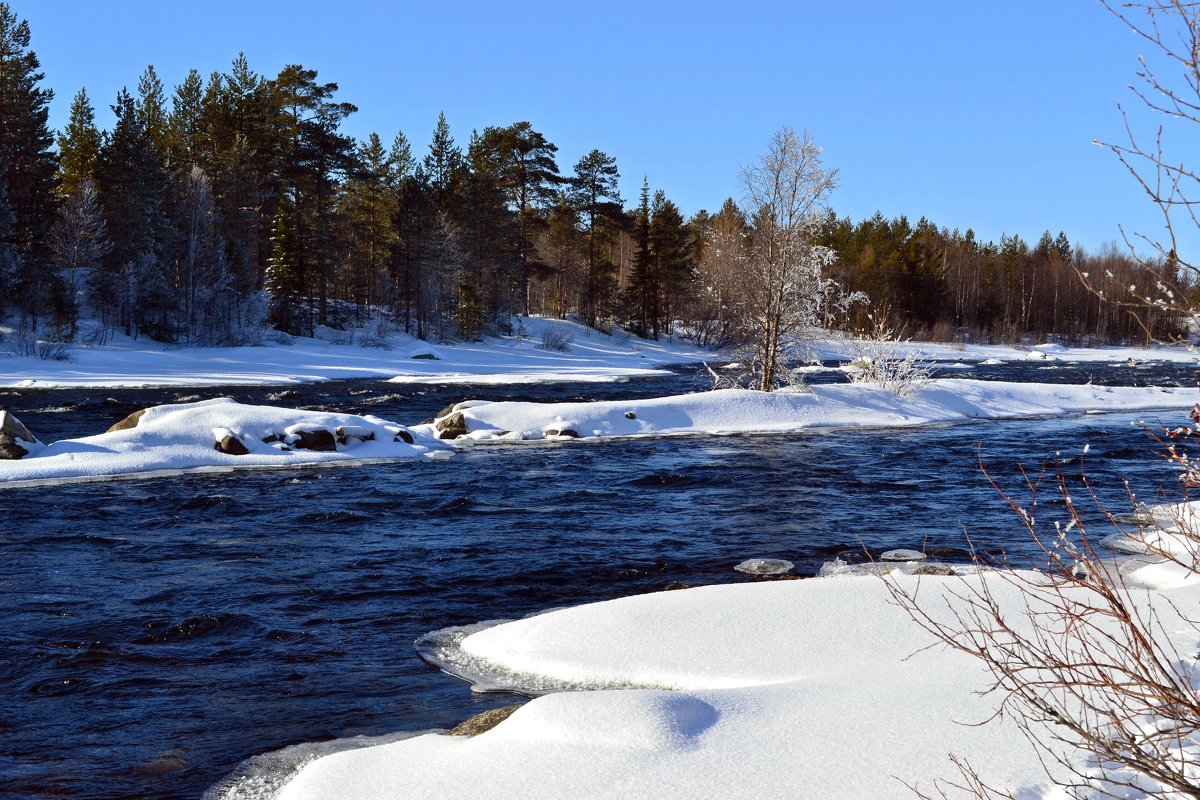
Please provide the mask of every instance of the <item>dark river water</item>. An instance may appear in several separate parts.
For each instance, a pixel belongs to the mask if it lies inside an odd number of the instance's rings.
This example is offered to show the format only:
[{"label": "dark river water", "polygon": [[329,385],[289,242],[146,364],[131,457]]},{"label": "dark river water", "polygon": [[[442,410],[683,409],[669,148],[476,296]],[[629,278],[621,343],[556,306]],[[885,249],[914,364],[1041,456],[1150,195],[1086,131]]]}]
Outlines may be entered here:
[{"label": "dark river water", "polygon": [[[411,643],[429,630],[688,584],[751,580],[731,569],[746,557],[785,557],[810,576],[828,559],[899,547],[962,548],[966,530],[980,548],[1021,558],[1027,544],[1017,520],[980,473],[979,459],[1006,488],[1019,491],[1018,466],[1057,468],[1076,483],[1082,466],[1104,502],[1128,512],[1122,476],[1145,501],[1174,478],[1133,416],[1125,414],[971,424],[915,430],[475,446],[446,461],[409,460],[352,467],[176,476],[0,491],[0,795],[7,797],[197,797],[250,756],[300,742],[449,726],[512,697],[479,695],[420,661]],[[240,400],[375,414],[404,423],[417,423],[451,402],[469,398],[563,400],[655,396],[703,388],[705,381],[686,368],[676,377],[614,384],[525,387],[407,387],[375,381],[349,381],[300,387],[0,392],[5,404],[43,441],[95,433],[145,405],[228,395]],[[1086,367],[1048,370],[1018,365],[947,371],[947,375],[1064,382],[1196,384],[1189,368]],[[1063,518],[1049,485],[1042,495],[1042,519]],[[1181,423],[1182,411],[1138,415],[1150,422]]]}]

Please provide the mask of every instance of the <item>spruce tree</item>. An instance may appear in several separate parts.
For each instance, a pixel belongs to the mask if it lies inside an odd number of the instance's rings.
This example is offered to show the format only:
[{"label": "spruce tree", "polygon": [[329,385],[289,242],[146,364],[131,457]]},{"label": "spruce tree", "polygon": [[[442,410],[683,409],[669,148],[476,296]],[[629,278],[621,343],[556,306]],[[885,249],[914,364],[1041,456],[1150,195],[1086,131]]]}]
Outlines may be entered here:
[{"label": "spruce tree", "polygon": [[657,291],[653,278],[650,241],[651,213],[650,204],[650,191],[648,179],[644,177],[639,206],[634,216],[634,247],[633,262],[628,291],[628,300],[634,332],[639,336],[645,338],[651,330],[651,319],[655,316],[653,298]]},{"label": "spruce tree", "polygon": [[93,180],[102,140],[102,135],[95,123],[94,109],[85,89],[80,89],[71,103],[68,125],[58,137],[60,191],[63,197],[70,197],[87,181]]},{"label": "spruce tree", "polygon": [[55,191],[57,160],[52,148],[54,139],[46,121],[53,92],[38,87],[44,76],[37,57],[30,47],[30,29],[27,22],[18,18],[7,3],[0,2],[0,181],[6,188],[8,208],[14,218],[0,246],[10,248],[10,267],[14,273],[10,288],[21,309],[35,318],[49,297],[53,282],[48,270],[48,253],[45,242],[48,229],[54,220],[57,196]]}]

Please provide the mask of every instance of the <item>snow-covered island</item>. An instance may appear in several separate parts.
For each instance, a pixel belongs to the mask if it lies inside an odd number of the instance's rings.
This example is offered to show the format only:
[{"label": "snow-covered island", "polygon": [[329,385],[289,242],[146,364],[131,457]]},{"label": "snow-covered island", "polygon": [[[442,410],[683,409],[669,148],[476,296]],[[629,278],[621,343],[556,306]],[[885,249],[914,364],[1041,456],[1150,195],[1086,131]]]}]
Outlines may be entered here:
[{"label": "snow-covered island", "polygon": [[867,427],[901,427],[982,420],[1086,413],[1189,408],[1200,401],[1200,390],[1171,387],[1068,386],[945,379],[932,381],[907,398],[862,383],[813,386],[809,391],[767,393],[744,390],[722,390],[662,398],[584,403],[462,402],[430,423],[407,425],[374,417],[245,405],[224,399],[155,407],[103,434],[47,444],[25,441],[25,457],[0,461],[0,487],[190,470],[287,467],[421,456],[448,457],[451,443],[461,447],[479,440],[495,442],[610,437],[802,432]]}]

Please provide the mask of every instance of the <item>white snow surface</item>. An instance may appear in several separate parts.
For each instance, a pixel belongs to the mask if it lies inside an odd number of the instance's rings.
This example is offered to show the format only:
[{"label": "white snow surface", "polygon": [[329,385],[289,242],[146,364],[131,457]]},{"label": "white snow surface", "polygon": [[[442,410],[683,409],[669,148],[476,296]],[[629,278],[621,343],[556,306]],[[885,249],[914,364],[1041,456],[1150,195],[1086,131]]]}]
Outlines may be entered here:
[{"label": "white snow surface", "polygon": [[[1030,345],[990,345],[908,341],[897,344],[896,349],[901,357],[913,351],[920,360],[939,362],[966,362],[986,364],[997,364],[1015,361],[1055,361],[1124,364],[1133,368],[1145,362],[1157,361],[1200,364],[1200,349],[1190,345],[1167,345],[1148,347],[1122,346],[1076,347],[1053,343]],[[844,337],[828,337],[815,343],[813,347],[814,354],[823,360],[853,360],[857,355],[853,341]]]},{"label": "white snow surface", "polygon": [[[0,461],[0,487],[18,485],[204,469],[217,470],[282,467],[413,457],[448,449],[436,440],[417,436],[412,445],[393,439],[404,426],[376,417],[239,404],[228,397],[193,403],[156,406],[146,410],[136,427],[87,437],[29,446],[30,454],[20,460]],[[287,448],[283,442],[266,443],[261,440],[273,434],[293,435],[298,431],[327,430],[333,432],[342,427],[351,436],[331,452]],[[214,443],[229,433],[240,440],[249,452],[243,455],[229,455],[215,450]],[[361,440],[373,434],[373,440]]]},{"label": "white snow surface", "polygon": [[[252,347],[186,348],[117,336],[109,345],[73,348],[70,361],[58,362],[0,354],[0,388],[132,387],[291,384],[353,378],[378,378],[410,383],[525,383],[575,381],[612,381],[630,377],[665,374],[660,365],[718,358],[715,354],[680,342],[643,340],[626,335],[610,336],[574,322],[539,318],[522,318],[528,335],[489,338],[480,343],[434,344],[400,333],[389,334],[384,341],[388,348],[358,346],[352,334],[323,330],[318,338],[296,337],[290,345],[271,343]],[[538,347],[546,330],[571,341],[565,352],[549,351]]]},{"label": "white snow surface", "polygon": [[582,438],[720,433],[760,433],[870,427],[904,427],[982,419],[1004,419],[1097,412],[1140,411],[1190,407],[1200,401],[1200,391],[1190,388],[1085,386],[1053,384],[1035,384],[938,378],[907,399],[866,384],[817,385],[804,392],[771,392],[731,389],[660,398],[583,403],[473,402],[460,406],[471,439],[544,439],[549,431],[573,430]]},{"label": "white snow surface", "polygon": [[[470,739],[433,735],[335,754],[307,764],[279,795],[286,800],[473,797],[506,798],[721,798],[810,797],[825,800],[870,800],[911,796],[906,783],[931,792],[935,781],[958,778],[946,754],[953,753],[976,767],[984,780],[1027,800],[1058,798],[1029,742],[1008,717],[989,720],[1000,697],[982,694],[990,679],[980,662],[939,645],[892,602],[883,578],[866,576],[714,586],[637,596],[556,611],[484,629],[463,639],[460,646],[496,672],[512,674],[512,688],[553,681],[586,686],[628,685],[642,688],[560,692],[535,698],[494,729]],[[987,580],[1000,603],[1019,610],[1021,600],[1013,583],[987,572],[961,577],[890,575],[887,579],[922,597],[922,605],[940,617],[971,582]],[[1168,601],[1192,608],[1200,598],[1200,587],[1173,590]],[[1196,630],[1185,625],[1181,645],[1194,651]],[[1086,769],[1086,753],[1066,752],[1066,758]],[[1166,596],[1146,593],[1144,602]]]}]

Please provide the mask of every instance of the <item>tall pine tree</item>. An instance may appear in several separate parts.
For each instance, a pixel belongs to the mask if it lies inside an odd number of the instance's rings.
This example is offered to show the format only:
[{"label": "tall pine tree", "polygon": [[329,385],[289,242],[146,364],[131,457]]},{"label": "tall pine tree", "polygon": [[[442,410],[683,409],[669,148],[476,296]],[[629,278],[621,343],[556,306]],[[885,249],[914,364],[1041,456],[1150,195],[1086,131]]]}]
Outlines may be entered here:
[{"label": "tall pine tree", "polygon": [[35,317],[54,287],[46,244],[46,234],[55,217],[57,160],[52,149],[54,138],[47,124],[49,105],[54,93],[38,86],[44,77],[37,56],[30,48],[30,29],[27,22],[18,18],[7,3],[0,2],[0,183],[6,188],[8,212],[13,216],[0,244],[10,252],[10,268],[13,274],[9,288],[22,311]]}]

